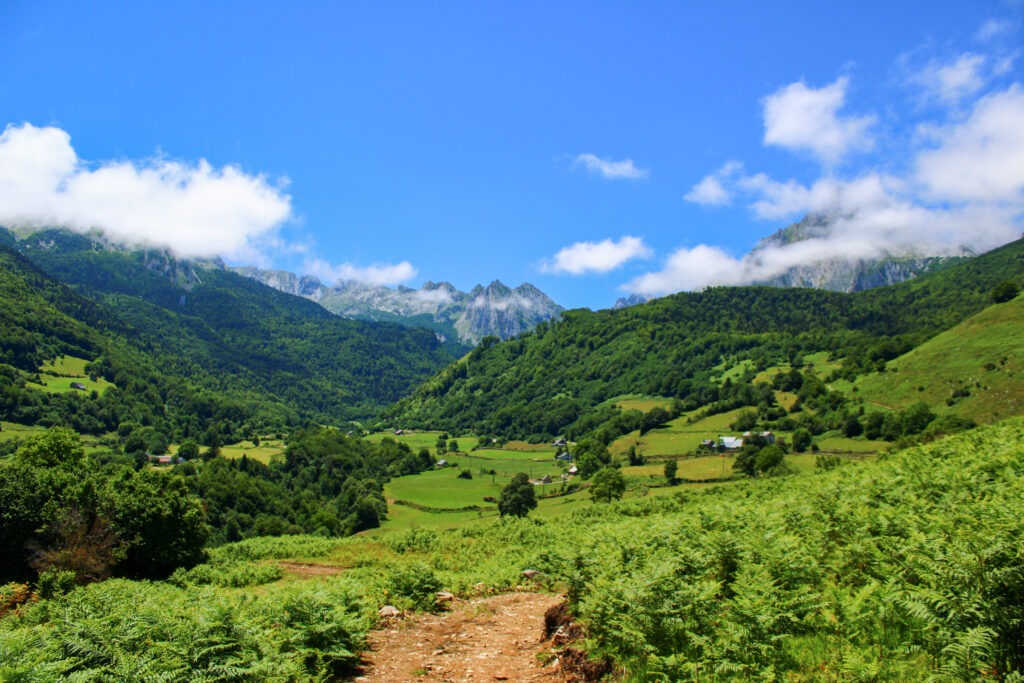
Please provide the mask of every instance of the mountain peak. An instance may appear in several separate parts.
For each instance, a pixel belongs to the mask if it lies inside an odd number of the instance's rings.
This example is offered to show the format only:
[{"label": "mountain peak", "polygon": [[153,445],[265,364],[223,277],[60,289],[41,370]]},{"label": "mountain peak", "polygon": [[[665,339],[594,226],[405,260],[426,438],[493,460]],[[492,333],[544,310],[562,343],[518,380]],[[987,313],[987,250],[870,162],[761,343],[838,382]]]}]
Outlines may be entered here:
[{"label": "mountain peak", "polygon": [[469,292],[461,292],[450,283],[427,281],[418,289],[402,286],[395,289],[351,281],[343,281],[329,287],[312,278],[308,279],[308,286],[302,286],[304,279],[284,271],[266,271],[250,267],[233,269],[238,273],[265,283],[272,287],[316,301],[329,311],[348,318],[393,321],[408,325],[428,327],[444,341],[451,341],[463,345],[474,345],[486,336],[496,336],[505,339],[517,336],[542,321],[558,318],[564,309],[531,284],[524,283],[513,290],[497,279],[485,287],[478,284]]}]

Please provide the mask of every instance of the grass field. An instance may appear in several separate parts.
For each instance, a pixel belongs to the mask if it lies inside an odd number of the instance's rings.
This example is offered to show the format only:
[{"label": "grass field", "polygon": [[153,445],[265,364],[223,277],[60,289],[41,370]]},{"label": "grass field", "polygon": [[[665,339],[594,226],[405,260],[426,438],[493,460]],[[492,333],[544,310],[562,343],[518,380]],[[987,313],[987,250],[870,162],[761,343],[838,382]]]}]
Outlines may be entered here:
[{"label": "grass field", "polygon": [[842,454],[846,453],[857,454],[874,454],[891,447],[891,443],[884,441],[875,441],[863,439],[854,439],[838,436],[826,436],[815,441],[822,452]]},{"label": "grass field", "polygon": [[[261,439],[259,446],[255,446],[251,441],[243,441],[233,445],[222,446],[221,450],[223,457],[231,459],[241,458],[244,454],[251,459],[267,464],[275,457],[284,458],[285,443],[281,440],[271,439]],[[173,454],[177,452],[177,444],[168,450]]]},{"label": "grass field", "polygon": [[668,410],[672,404],[672,399],[655,396],[629,395],[623,395],[607,400],[601,405],[614,405],[623,410],[638,410],[647,412],[656,407],[658,407]]},{"label": "grass field", "polygon": [[959,325],[937,336],[888,364],[888,371],[865,376],[854,384],[857,394],[869,403],[892,408],[906,408],[919,401],[924,401],[940,412],[948,412],[986,424],[1024,412],[1024,349],[1018,333],[1024,323],[1024,295],[1008,302],[991,306]]},{"label": "grass field", "polygon": [[28,426],[20,424],[7,422],[0,422],[0,442],[15,439],[25,439],[42,433],[46,431],[45,427],[35,426]]},{"label": "grass field", "polygon": [[[91,380],[84,367],[91,361],[66,355],[43,364],[39,371],[41,386],[30,382],[27,386],[39,389],[48,393],[67,393],[74,392],[87,394],[94,390],[101,393],[114,385],[99,376],[96,381]],[[81,384],[85,387],[84,391],[70,387],[73,382]]]},{"label": "grass field", "polygon": [[739,413],[739,409],[708,417],[693,423],[688,423],[688,416],[683,416],[668,423],[664,428],[653,430],[641,437],[635,433],[622,437],[616,441],[611,450],[617,454],[625,453],[630,446],[635,444],[639,453],[646,457],[671,456],[695,453],[702,442],[707,439],[715,440],[720,435],[730,434],[729,427]]}]

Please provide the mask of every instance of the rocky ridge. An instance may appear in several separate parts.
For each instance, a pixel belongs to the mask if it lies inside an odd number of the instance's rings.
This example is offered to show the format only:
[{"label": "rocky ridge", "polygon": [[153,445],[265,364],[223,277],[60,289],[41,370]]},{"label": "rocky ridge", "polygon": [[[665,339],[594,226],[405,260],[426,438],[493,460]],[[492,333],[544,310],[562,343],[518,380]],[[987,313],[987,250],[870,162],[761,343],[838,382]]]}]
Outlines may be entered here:
[{"label": "rocky ridge", "polygon": [[251,267],[231,267],[234,271],[285,292],[313,300],[332,312],[347,318],[393,322],[430,328],[444,341],[472,346],[488,335],[508,339],[535,327],[539,322],[559,318],[564,309],[528,282],[513,289],[496,280],[485,287],[479,284],[468,292],[463,292],[446,282],[426,282],[419,290],[402,286],[391,288],[346,280],[330,287],[311,276],[300,276],[281,270],[263,270]]}]

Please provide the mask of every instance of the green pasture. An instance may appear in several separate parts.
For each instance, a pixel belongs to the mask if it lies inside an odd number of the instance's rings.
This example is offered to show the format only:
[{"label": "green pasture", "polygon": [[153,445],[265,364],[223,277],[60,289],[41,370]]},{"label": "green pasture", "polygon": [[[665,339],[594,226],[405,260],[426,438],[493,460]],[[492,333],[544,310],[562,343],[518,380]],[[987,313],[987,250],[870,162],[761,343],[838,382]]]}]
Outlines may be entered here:
[{"label": "green pasture", "polygon": [[662,428],[650,431],[641,437],[635,433],[622,437],[613,444],[612,452],[619,454],[626,452],[630,445],[636,445],[639,453],[646,457],[683,455],[696,452],[702,441],[709,439],[715,440],[718,436],[732,434],[728,426],[734,422],[741,409],[737,409],[705,418],[689,424],[689,416],[683,416],[675,419]]},{"label": "green pasture", "polygon": [[[221,446],[221,452],[223,457],[231,459],[239,459],[244,455],[251,459],[267,464],[275,457],[283,458],[286,445],[283,440],[271,439],[265,440],[261,439],[258,447],[250,441],[242,441],[231,445]],[[174,445],[169,451],[174,455],[177,451],[178,445]]]},{"label": "green pasture", "polygon": [[[690,458],[682,458],[677,460],[677,478],[682,479],[702,480],[720,478],[727,478],[733,475],[732,467],[736,457],[730,453],[725,455],[714,455]],[[658,481],[664,481],[664,461],[640,466],[626,467],[622,469],[623,473],[630,476],[641,478],[653,478]]]},{"label": "green pasture", "polygon": [[[543,450],[533,450],[529,451],[500,449],[480,449],[462,453],[474,462],[478,459],[486,461],[545,462],[553,459],[555,454],[555,447],[545,446]],[[446,454],[445,458],[451,460],[448,456],[454,454]]]},{"label": "green pasture", "polygon": [[[91,361],[84,359],[66,355],[44,363],[39,370],[40,384],[29,382],[28,387],[37,387],[41,390],[48,393],[66,393],[75,392],[87,394],[94,390],[100,393],[115,385],[98,376],[96,381],[91,380],[84,367]],[[73,382],[83,384],[86,390],[74,389],[70,386]]]},{"label": "green pasture", "polygon": [[986,424],[1024,412],[1024,352],[1019,333],[1024,321],[1024,295],[1008,302],[991,306],[957,326],[935,337],[888,364],[887,371],[859,378],[854,385],[857,394],[871,404],[902,410],[922,400],[941,412],[948,412]]},{"label": "green pasture", "polygon": [[879,440],[856,439],[840,436],[826,436],[814,440],[822,452],[838,454],[848,454],[871,455],[891,447],[891,443]]},{"label": "green pasture", "polygon": [[668,410],[672,404],[672,399],[655,396],[648,396],[633,394],[627,394],[610,399],[601,405],[614,405],[618,407],[622,410],[638,410],[646,413],[656,407]]},{"label": "green pasture", "polygon": [[421,448],[426,447],[433,453],[439,436],[441,432],[434,431],[405,431],[401,434],[395,434],[394,431],[388,431],[372,433],[363,438],[374,443],[378,443],[386,438],[402,443],[417,451]]},{"label": "green pasture", "polygon": [[0,442],[8,441],[14,439],[25,439],[45,432],[46,428],[39,426],[29,426],[16,423],[5,422],[0,422]]},{"label": "green pasture", "polygon": [[[508,441],[502,446],[500,450],[505,451],[512,451],[530,453],[541,453],[553,450],[553,447],[549,444],[544,443],[540,444],[531,443],[524,441]],[[459,441],[461,448],[463,442]]]}]

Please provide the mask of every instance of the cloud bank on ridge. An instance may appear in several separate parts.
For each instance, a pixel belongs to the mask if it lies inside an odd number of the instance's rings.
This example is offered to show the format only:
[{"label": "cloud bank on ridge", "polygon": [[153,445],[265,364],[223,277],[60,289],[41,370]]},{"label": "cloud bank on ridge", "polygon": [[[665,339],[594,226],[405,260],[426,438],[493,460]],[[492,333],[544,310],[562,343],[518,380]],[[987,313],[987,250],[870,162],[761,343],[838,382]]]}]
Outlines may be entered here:
[{"label": "cloud bank on ridge", "polygon": [[[846,115],[845,111],[851,82],[846,76],[816,89],[801,81],[780,88],[763,99],[764,144],[809,156],[820,164],[820,176],[812,181],[780,180],[763,173],[749,173],[740,161],[730,160],[692,186],[683,199],[710,208],[742,204],[758,219],[778,222],[795,220],[806,213],[821,213],[832,217],[828,228],[821,237],[784,245],[769,245],[738,258],[711,244],[676,249],[666,256],[660,270],[636,277],[621,288],[648,297],[718,285],[741,285],[778,277],[793,267],[830,259],[847,260],[870,259],[892,254],[938,255],[960,253],[964,247],[982,252],[1020,237],[1024,212],[1024,89],[1018,82],[999,83],[1014,55],[959,53],[944,61],[932,59],[909,75],[904,85],[924,95],[938,111],[906,130],[875,136],[881,120],[873,114]],[[889,146],[865,161],[851,167],[849,159],[875,151],[883,138]],[[988,23],[978,34],[990,38],[1007,28]]]},{"label": "cloud bank on ridge", "polygon": [[0,223],[8,225],[63,227],[78,231],[100,230],[110,239],[123,244],[166,246],[182,257],[251,255],[261,240],[269,239],[292,215],[290,196],[262,175],[251,175],[232,165],[216,169],[203,159],[193,165],[158,158],[143,162],[117,161],[91,167],[77,156],[67,132],[55,127],[36,127],[28,123],[18,126],[9,125],[0,136]]}]

